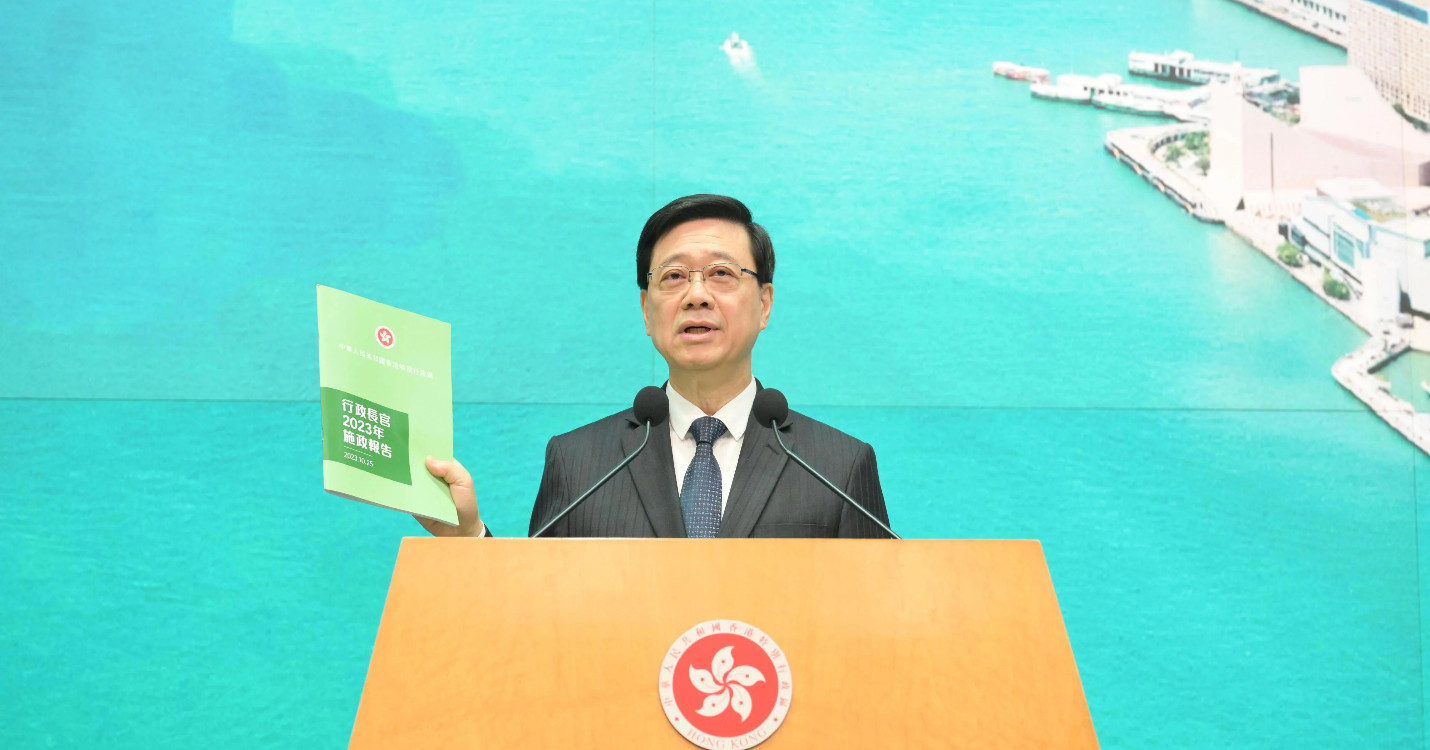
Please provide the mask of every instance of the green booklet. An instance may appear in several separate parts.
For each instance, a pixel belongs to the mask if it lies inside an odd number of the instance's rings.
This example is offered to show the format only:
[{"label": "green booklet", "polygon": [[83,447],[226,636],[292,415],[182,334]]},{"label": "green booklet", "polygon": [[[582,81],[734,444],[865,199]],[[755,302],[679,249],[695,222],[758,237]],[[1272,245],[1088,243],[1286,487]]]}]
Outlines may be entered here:
[{"label": "green booklet", "polygon": [[458,516],[444,481],[433,476],[425,469],[425,456],[450,460],[453,449],[450,325],[319,284],[317,291],[324,489],[330,493],[456,525]]}]

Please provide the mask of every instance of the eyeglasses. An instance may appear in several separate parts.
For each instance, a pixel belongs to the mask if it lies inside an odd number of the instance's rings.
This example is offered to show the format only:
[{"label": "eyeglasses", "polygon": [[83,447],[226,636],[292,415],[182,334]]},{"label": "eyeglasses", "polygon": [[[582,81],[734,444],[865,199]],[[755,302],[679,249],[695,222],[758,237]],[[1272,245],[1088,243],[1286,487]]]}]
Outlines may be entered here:
[{"label": "eyeglasses", "polygon": [[700,274],[707,288],[714,292],[729,292],[738,287],[745,272],[759,280],[759,273],[730,262],[715,262],[700,268],[691,268],[681,265],[667,265],[659,267],[647,274],[648,284],[657,291],[664,293],[683,292],[692,283],[695,274]]}]

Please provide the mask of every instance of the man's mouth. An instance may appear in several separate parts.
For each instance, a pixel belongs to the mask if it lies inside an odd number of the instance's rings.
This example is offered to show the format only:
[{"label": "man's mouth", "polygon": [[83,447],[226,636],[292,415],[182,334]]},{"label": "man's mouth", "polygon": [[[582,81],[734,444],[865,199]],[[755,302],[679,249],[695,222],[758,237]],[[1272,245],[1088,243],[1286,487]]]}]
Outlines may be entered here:
[{"label": "man's mouth", "polygon": [[700,342],[705,341],[713,337],[718,329],[711,325],[706,324],[692,323],[683,326],[680,330],[680,335],[683,340],[694,342]]}]

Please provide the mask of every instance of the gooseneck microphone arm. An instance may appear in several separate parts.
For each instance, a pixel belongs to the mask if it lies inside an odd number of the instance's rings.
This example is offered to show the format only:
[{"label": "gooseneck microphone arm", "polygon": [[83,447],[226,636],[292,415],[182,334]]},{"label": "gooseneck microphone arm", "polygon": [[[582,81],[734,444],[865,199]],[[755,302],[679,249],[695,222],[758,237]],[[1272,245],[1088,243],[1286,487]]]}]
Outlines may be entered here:
[{"label": "gooseneck microphone arm", "polygon": [[668,415],[668,398],[663,390],[654,386],[647,386],[638,393],[634,405],[634,411],[637,421],[645,423],[645,432],[640,445],[586,491],[579,496],[533,534],[531,538],[538,538],[599,489],[637,456],[646,446],[654,426],[663,424]]},{"label": "gooseneck microphone arm", "polygon": [[896,533],[869,511],[840,488],[825,477],[794,452],[787,447],[779,433],[777,422],[772,421],[771,425],[780,444],[790,458],[809,471],[812,475],[869,519],[894,539],[902,539]]},{"label": "gooseneck microphone arm", "polygon": [[635,450],[612,469],[595,484],[534,533],[531,538],[539,537],[568,514],[614,476],[618,472],[633,460],[644,448],[649,439],[652,428],[651,422],[647,422],[645,426],[645,434],[640,445]]},{"label": "gooseneck microphone arm", "polygon": [[763,389],[757,394],[754,411],[758,421],[767,421],[780,445],[787,455],[827,487],[883,530],[893,539],[902,539],[892,529],[839,487],[828,479],[787,446],[783,440],[778,425],[788,414],[787,402],[782,394],[774,389]]}]

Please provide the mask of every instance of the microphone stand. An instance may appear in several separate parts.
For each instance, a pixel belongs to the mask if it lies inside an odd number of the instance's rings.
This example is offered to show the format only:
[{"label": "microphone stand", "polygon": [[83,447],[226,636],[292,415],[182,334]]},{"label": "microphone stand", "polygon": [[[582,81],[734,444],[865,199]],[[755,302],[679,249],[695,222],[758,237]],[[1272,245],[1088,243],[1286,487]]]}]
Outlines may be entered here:
[{"label": "microphone stand", "polygon": [[639,447],[619,463],[590,488],[534,533],[531,538],[539,537],[601,487],[640,453],[646,445],[652,430],[652,421],[645,421],[645,433]]},{"label": "microphone stand", "polygon": [[803,459],[787,447],[782,438],[778,426],[778,420],[772,419],[770,425],[781,447],[786,454],[841,497],[888,534],[892,539],[902,539],[901,537],[836,485],[826,478]]}]

